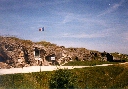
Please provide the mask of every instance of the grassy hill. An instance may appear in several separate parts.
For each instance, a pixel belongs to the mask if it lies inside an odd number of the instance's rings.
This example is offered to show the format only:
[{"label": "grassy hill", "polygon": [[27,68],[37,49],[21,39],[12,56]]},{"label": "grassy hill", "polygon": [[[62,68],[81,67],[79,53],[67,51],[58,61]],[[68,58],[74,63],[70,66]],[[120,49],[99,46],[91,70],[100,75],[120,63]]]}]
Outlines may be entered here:
[{"label": "grassy hill", "polygon": [[67,69],[54,71],[50,72],[42,72],[36,73],[18,74],[4,75],[0,75],[0,89],[22,89],[47,89],[55,87],[53,88],[59,88],[61,85],[61,88],[68,88],[69,86],[72,88],[83,88],[81,89],[90,88],[88,89],[97,88],[102,88],[100,89],[107,88],[114,88],[119,89],[123,88],[124,89],[128,88],[128,64],[124,65],[117,65],[102,67],[94,67],[78,69],[68,70]]}]

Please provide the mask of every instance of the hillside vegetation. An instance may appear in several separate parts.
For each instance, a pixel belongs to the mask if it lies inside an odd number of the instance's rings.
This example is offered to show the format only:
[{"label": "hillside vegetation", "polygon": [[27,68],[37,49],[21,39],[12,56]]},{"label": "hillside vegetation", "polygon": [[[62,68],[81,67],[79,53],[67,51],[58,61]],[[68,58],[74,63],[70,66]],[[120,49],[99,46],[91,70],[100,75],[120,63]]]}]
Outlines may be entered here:
[{"label": "hillside vegetation", "polygon": [[[118,64],[122,62],[109,62],[109,61],[99,61],[99,60],[92,60],[92,61],[70,61],[71,62],[65,63],[63,66],[95,66],[95,65],[102,65],[102,64]],[[123,63],[123,62],[122,63]]]},{"label": "hillside vegetation", "polygon": [[0,75],[0,89],[22,89],[42,89],[57,88],[57,89],[61,87],[62,88],[83,88],[81,89],[90,88],[88,89],[97,88],[102,88],[100,89],[107,88],[117,88],[115,89],[126,88],[124,89],[128,88],[128,65],[112,65],[114,66],[98,67],[94,67],[78,69],[69,70],[65,69],[64,70],[60,69],[55,71],[49,72],[30,73],[24,74],[18,74],[4,75]]}]

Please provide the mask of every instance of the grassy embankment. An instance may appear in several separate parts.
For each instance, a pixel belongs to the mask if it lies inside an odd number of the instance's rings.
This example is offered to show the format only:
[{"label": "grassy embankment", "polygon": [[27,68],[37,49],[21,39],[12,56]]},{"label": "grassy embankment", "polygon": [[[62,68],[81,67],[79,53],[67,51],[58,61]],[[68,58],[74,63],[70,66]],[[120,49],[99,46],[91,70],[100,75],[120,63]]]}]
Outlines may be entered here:
[{"label": "grassy embankment", "polygon": [[124,66],[122,65],[117,65],[102,67],[92,67],[79,69],[67,70],[67,69],[50,72],[45,72],[33,73],[19,74],[1,75],[0,76],[0,89],[47,89],[51,87],[54,88],[52,87],[60,88],[58,87],[68,88],[66,87],[75,88],[103,88],[120,88],[128,88],[128,64]]},{"label": "grassy embankment", "polygon": [[64,66],[92,66],[106,64],[118,64],[123,62],[114,62],[104,61],[94,60],[92,61],[71,61],[63,65]]}]

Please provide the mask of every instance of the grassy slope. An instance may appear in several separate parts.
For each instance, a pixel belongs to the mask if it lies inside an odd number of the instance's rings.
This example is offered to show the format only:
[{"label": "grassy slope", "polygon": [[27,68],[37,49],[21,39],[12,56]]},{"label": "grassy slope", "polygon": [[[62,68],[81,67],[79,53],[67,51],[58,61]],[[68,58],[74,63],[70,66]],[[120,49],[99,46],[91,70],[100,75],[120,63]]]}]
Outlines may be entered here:
[{"label": "grassy slope", "polygon": [[117,64],[122,62],[114,62],[102,61],[94,60],[92,61],[72,61],[65,64],[64,66],[91,66],[105,64]]},{"label": "grassy slope", "polygon": [[[78,69],[69,70],[67,71],[71,71],[72,74],[71,75],[69,78],[75,79],[74,84],[73,86],[79,88],[112,88],[128,88],[128,66],[126,67],[121,66],[117,65],[116,66],[98,67],[94,67]],[[22,74],[6,75],[1,75],[0,78],[0,88],[6,89],[10,88],[11,89],[16,88],[33,89],[41,89],[39,88],[45,89],[49,88],[49,81],[53,75],[54,75],[55,71],[51,72],[47,72],[33,73]]]}]

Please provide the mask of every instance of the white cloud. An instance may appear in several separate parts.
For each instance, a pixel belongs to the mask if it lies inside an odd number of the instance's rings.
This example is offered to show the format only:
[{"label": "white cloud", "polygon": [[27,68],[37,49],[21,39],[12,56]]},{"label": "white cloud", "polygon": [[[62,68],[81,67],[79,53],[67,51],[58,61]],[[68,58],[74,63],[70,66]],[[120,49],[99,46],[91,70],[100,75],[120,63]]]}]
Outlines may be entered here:
[{"label": "white cloud", "polygon": [[71,22],[75,20],[79,21],[81,19],[81,15],[67,12],[68,13],[64,12],[65,13],[61,12],[63,13],[58,13],[58,15],[60,15],[64,18],[62,22],[62,24],[67,24],[65,23]]},{"label": "white cloud", "polygon": [[112,36],[116,35],[118,34],[114,34],[118,31],[116,29],[112,28],[107,28],[109,29],[104,29],[104,30],[91,33],[90,34],[86,33],[79,33],[75,34],[71,33],[65,33],[61,36],[64,37],[77,38],[100,38]]},{"label": "white cloud", "polygon": [[63,37],[78,38],[90,38],[103,37],[103,35],[95,34],[88,34],[84,33],[82,34],[67,34],[65,35],[64,33]]},{"label": "white cloud", "polygon": [[93,25],[93,24],[102,26],[107,27],[108,27],[109,24],[107,24],[106,20],[105,20],[98,18],[95,16],[90,15],[86,14],[81,14],[67,13],[62,14],[64,15],[63,18],[64,16],[64,21],[63,19],[62,23],[75,22],[75,21],[83,24],[88,24],[89,23]]},{"label": "white cloud", "polygon": [[109,8],[97,16],[102,16],[113,12],[117,10],[124,2],[124,0],[122,0],[118,3],[113,4],[113,6]]}]

